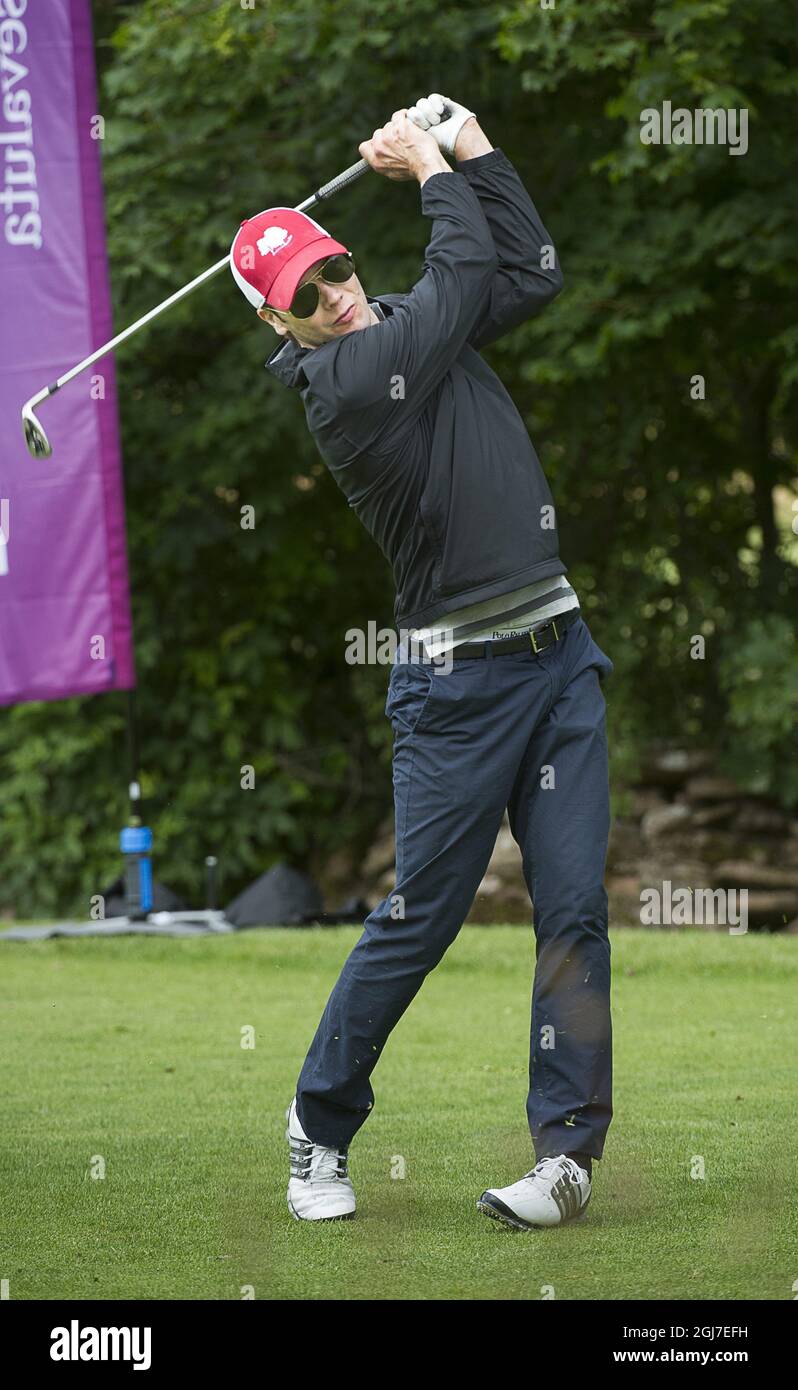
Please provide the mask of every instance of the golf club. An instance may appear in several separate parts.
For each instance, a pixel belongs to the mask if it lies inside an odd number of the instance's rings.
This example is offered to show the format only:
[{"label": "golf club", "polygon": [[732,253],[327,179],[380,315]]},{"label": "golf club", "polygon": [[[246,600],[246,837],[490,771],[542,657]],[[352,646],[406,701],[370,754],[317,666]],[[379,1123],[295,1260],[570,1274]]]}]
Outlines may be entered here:
[{"label": "golf club", "polygon": [[[22,420],[27,448],[32,457],[42,459],[52,456],[52,449],[46,433],[35,413],[36,408],[104,355],[118,346],[166,310],[186,297],[201,285],[210,280],[230,263],[227,254],[217,262],[68,371],[54,382],[30,398],[22,408]],[[371,167],[366,160],[362,159],[349,167],[293,209],[302,212],[331,197],[357,179]],[[450,107],[443,106],[441,121],[445,121],[451,114]]]}]

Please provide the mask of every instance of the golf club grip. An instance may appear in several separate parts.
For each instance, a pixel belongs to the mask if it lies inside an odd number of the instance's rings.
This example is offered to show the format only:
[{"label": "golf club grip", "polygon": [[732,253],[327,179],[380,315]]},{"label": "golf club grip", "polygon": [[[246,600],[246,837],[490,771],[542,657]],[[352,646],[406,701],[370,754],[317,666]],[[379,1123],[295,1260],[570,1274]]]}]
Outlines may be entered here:
[{"label": "golf club grip", "polygon": [[366,160],[362,159],[352,165],[318,190],[313,196],[313,201],[321,201],[332,196],[361,176],[370,166]]},{"label": "golf club grip", "polygon": [[[330,197],[360,177],[370,166],[366,160],[362,159],[349,167],[317,191],[313,196],[313,201],[321,201]],[[451,109],[445,105],[441,114],[444,122],[451,114]]]}]

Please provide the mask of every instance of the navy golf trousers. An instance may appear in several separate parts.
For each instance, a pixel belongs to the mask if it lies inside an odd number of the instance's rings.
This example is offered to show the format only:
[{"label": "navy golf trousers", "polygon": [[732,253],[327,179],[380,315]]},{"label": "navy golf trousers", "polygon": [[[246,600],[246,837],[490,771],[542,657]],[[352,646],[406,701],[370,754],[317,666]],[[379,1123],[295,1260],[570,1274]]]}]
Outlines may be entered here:
[{"label": "navy golf trousers", "polygon": [[401,644],[391,671],[386,710],[394,731],[393,775],[396,819],[396,887],[366,918],[363,934],[347,959],[325,1009],[297,1084],[297,1114],[308,1138],[329,1147],[347,1146],[372,1109],[374,1096],[369,1077],[392,1030],[460,930],[488,866],[505,811],[522,854],[524,875],[534,911],[536,966],[533,988],[527,1113],[536,1158],[577,1151],[600,1159],[612,1113],[609,907],[603,881],[610,821],[605,705],[602,682],[614,669],[581,617],[537,657],[532,650],[454,660],[449,671],[408,657]]}]

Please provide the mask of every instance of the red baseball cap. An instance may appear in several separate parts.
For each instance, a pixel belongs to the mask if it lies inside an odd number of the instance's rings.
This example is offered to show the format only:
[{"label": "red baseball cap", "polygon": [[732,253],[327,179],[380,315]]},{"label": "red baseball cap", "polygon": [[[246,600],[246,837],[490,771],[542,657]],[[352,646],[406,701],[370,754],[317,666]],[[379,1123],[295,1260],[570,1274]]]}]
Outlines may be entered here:
[{"label": "red baseball cap", "polygon": [[288,311],[296,289],[303,275],[315,262],[334,254],[347,252],[348,248],[333,238],[310,216],[291,208],[276,207],[267,209],[242,223],[230,249],[230,265],[235,281],[253,307],[260,308],[265,304],[282,311]]}]

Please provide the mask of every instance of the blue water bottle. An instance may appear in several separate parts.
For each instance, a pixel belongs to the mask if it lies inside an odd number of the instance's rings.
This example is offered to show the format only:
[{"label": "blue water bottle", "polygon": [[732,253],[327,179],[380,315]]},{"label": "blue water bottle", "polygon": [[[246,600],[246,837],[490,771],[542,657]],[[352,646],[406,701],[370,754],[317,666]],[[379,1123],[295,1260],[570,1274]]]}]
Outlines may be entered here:
[{"label": "blue water bottle", "polygon": [[134,920],[144,920],[151,910],[153,902],[152,883],[152,869],[150,855],[153,838],[151,828],[142,825],[132,826],[123,828],[120,834],[120,848],[125,857],[125,892],[128,917]]}]

